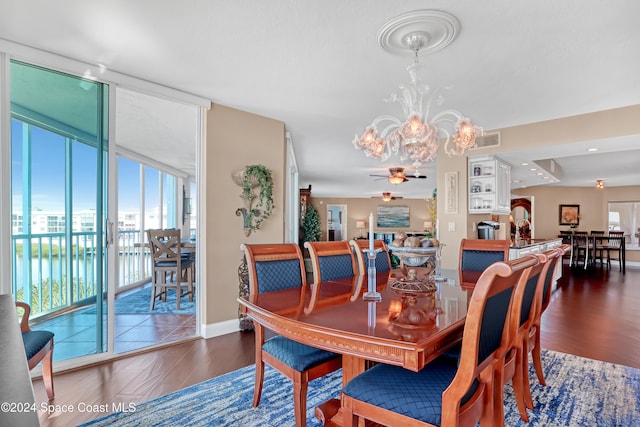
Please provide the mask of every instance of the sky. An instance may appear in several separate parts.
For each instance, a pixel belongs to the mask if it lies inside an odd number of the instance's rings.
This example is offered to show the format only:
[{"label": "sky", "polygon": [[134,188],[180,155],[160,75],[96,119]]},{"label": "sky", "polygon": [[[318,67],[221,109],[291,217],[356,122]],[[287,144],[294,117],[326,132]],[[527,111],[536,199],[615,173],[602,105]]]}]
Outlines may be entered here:
[{"label": "sky", "polygon": [[[44,211],[61,212],[65,211],[65,137],[50,132],[31,125],[32,153],[31,181],[32,209],[39,209]],[[96,149],[86,144],[76,141],[72,142],[72,180],[73,210],[96,209],[97,166]],[[120,211],[139,210],[140,202],[139,198],[140,188],[139,163],[121,157],[118,163],[118,207]],[[22,195],[24,190],[23,167],[23,128],[18,120],[12,120],[12,210],[22,211]],[[147,166],[146,193],[147,201],[158,200],[158,171]]]}]

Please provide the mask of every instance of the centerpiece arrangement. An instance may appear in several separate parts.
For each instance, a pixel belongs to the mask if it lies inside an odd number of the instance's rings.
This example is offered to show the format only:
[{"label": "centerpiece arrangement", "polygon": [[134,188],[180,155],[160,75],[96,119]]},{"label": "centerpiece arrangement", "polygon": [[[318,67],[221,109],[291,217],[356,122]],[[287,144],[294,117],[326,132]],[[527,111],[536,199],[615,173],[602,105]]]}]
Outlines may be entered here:
[{"label": "centerpiece arrangement", "polygon": [[[391,324],[405,328],[420,328],[431,325],[435,322],[437,311],[435,302],[437,294],[437,284],[430,279],[430,275],[426,275],[427,279],[423,280],[419,278],[415,269],[410,269],[404,277],[391,282],[390,286],[393,291],[401,295],[401,299],[400,304],[390,308],[390,315],[389,320]],[[420,298],[426,299],[424,304],[419,304]]]}]

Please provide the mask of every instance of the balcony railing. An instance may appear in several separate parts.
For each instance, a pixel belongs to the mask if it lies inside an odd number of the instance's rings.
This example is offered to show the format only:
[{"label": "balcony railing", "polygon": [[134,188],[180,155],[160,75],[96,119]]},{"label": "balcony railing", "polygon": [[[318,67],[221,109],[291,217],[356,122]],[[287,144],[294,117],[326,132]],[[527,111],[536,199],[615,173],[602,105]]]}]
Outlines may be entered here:
[{"label": "balcony railing", "polygon": [[[25,301],[32,306],[32,316],[40,316],[59,310],[90,302],[96,297],[96,232],[72,232],[69,245],[65,233],[49,233],[12,236],[13,292],[17,300]],[[149,280],[151,267],[149,251],[140,239],[142,235],[140,230],[123,230],[118,233],[119,252],[117,289]]]},{"label": "balcony railing", "polygon": [[139,230],[118,230],[119,254],[119,274],[118,287],[120,288],[150,280],[152,269],[150,253],[142,237],[145,234]]}]

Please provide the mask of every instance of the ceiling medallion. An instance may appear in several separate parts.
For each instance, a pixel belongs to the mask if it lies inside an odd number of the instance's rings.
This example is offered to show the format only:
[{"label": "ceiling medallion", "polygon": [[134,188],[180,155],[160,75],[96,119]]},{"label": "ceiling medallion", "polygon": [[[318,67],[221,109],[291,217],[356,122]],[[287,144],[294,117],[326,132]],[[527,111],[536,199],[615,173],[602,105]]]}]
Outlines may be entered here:
[{"label": "ceiling medallion", "polygon": [[411,83],[399,85],[399,91],[391,94],[385,101],[399,105],[402,111],[402,116],[381,115],[373,120],[360,135],[356,135],[353,144],[356,149],[363,150],[367,157],[374,157],[384,161],[392,155],[399,155],[401,161],[409,161],[415,167],[417,176],[421,165],[436,158],[439,144],[448,156],[462,156],[467,149],[476,147],[476,137],[482,134],[482,129],[474,125],[458,111],[450,109],[432,114],[432,104],[443,105],[444,97],[439,93],[443,88],[432,89],[421,79],[425,67],[419,63],[419,56],[438,51],[449,45],[460,31],[460,24],[454,16],[441,11],[426,10],[416,11],[401,15],[388,21],[378,32],[378,40],[381,47],[387,51],[395,53],[413,53],[414,63],[407,67]]},{"label": "ceiling medallion", "polygon": [[418,50],[419,55],[424,55],[436,52],[448,46],[456,37],[460,30],[460,24],[456,17],[448,13],[435,10],[421,10],[411,12],[395,17],[383,25],[378,32],[378,43],[387,52],[404,55],[411,54],[415,51],[411,41],[417,37],[424,43]]}]

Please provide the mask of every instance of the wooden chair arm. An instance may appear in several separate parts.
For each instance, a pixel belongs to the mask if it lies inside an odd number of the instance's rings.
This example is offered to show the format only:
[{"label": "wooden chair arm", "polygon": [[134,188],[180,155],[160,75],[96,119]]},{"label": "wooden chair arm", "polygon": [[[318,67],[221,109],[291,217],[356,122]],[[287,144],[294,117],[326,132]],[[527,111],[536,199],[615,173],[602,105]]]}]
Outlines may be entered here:
[{"label": "wooden chair arm", "polygon": [[20,324],[21,332],[30,332],[31,330],[29,326],[30,309],[29,305],[23,302],[16,301],[15,304],[17,308],[22,308],[23,312],[22,316],[20,320]]}]

